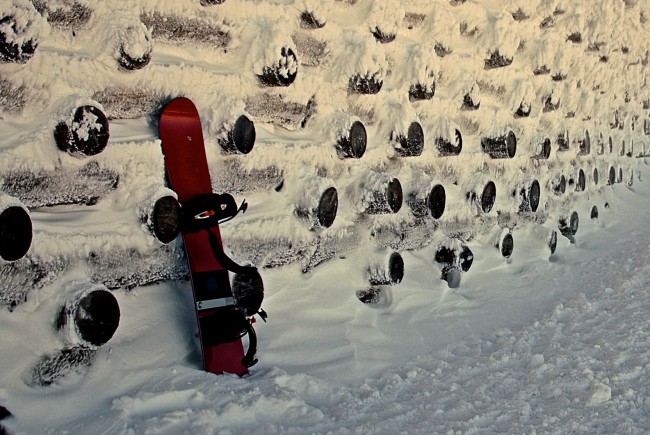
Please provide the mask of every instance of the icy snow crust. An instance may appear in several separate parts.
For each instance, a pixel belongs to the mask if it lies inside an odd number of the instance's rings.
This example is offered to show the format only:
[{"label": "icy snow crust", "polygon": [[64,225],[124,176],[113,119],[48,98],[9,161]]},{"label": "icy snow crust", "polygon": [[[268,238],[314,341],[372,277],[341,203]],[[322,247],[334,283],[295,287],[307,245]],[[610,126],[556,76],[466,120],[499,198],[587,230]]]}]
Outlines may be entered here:
[{"label": "icy snow crust", "polygon": [[[12,42],[38,41],[36,52],[25,64],[0,63],[0,187],[9,174],[75,174],[91,161],[120,177],[116,187],[103,191],[95,205],[28,206],[35,234],[28,256],[12,265],[0,264],[0,302],[13,308],[0,310],[0,403],[15,416],[1,422],[10,432],[139,433],[223,433],[572,432],[648,432],[650,343],[647,255],[650,245],[646,155],[648,6],[643,2],[610,0],[468,1],[301,0],[235,1],[204,7],[199,1],[129,0],[118,3],[78,1],[93,12],[78,28],[47,24],[28,0],[11,0],[0,12],[17,17],[15,28],[3,23]],[[270,267],[262,269],[269,323],[257,323],[260,362],[245,379],[200,372],[195,321],[181,238],[164,247],[149,232],[150,208],[167,191],[155,111],[161,103],[179,95],[193,99],[201,116],[214,188],[237,185],[236,198],[250,203],[247,213],[222,226],[224,244],[236,260]],[[56,315],[82,286],[109,285],[119,302],[122,320],[114,337],[96,352],[94,361],[47,387],[28,387],[31,371],[42,355],[55,353],[68,344],[53,327]],[[108,148],[92,158],[80,158],[58,151],[52,133],[57,124],[88,103],[112,114]],[[404,279],[394,286],[381,286],[382,304],[361,304],[355,293],[371,288],[367,275],[397,250],[405,261]],[[475,262],[454,290],[440,279],[441,267],[432,260],[438,246],[461,247],[459,237],[472,250]],[[201,24],[222,33],[213,45],[186,35],[180,41],[157,36],[155,25],[167,17]],[[224,155],[219,145],[242,113],[255,122],[256,144],[248,155]],[[338,189],[338,214],[331,228],[318,228],[296,210],[312,211],[324,188]],[[406,200],[412,195],[423,199],[437,183],[446,187],[446,210],[439,220],[414,215]],[[383,215],[363,213],[392,177],[400,180],[405,201],[398,213]],[[358,119],[365,125],[369,142],[361,159],[339,159],[335,144]],[[517,136],[517,153],[513,159],[493,159],[481,151],[481,137],[503,135],[511,129]],[[406,135],[412,122],[422,124],[426,144],[420,157],[399,157],[396,137]],[[558,239],[557,252],[551,256],[546,244],[549,232],[575,210],[581,218],[577,235]],[[533,213],[520,213],[520,188],[534,178],[541,186],[539,209]],[[259,76],[272,65],[282,65],[281,77],[298,72],[295,81],[286,87],[263,88]],[[349,92],[350,77],[373,77],[384,82],[376,96]],[[136,57],[151,51],[150,64],[132,72],[118,66],[120,48]],[[441,157],[434,143],[437,137],[455,143],[456,128],[463,134],[460,156]],[[255,116],[245,111],[261,101],[283,102],[291,109]],[[493,210],[482,212],[477,197],[489,180],[497,186]],[[436,89],[431,100],[410,101],[408,91],[416,82]],[[505,260],[497,248],[504,234],[512,232],[515,253]],[[307,10],[324,27],[307,27],[299,16]],[[579,156],[579,142],[589,130],[591,153]],[[538,158],[545,137],[552,143],[549,160]],[[282,47],[296,52],[298,63],[279,58]],[[22,203],[0,192],[0,208]],[[74,1],[49,2],[50,10],[71,8]],[[379,43],[372,33],[395,34],[393,42]],[[561,175],[567,181],[564,195],[552,191]],[[580,168],[586,176],[585,191],[575,191]],[[568,150],[560,151],[557,136],[569,135]],[[140,23],[150,16],[162,18],[146,29]],[[528,116],[514,117],[518,108],[531,109]],[[126,100],[97,100],[110,93]],[[595,204],[600,218],[588,219]],[[127,116],[132,96],[134,117]]]}]

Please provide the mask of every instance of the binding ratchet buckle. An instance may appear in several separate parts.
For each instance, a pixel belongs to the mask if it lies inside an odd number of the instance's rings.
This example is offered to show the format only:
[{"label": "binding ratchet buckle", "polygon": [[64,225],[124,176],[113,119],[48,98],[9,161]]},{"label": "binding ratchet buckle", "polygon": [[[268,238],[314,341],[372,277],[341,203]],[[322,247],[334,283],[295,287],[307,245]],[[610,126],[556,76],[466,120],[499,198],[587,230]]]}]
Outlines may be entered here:
[{"label": "binding ratchet buckle", "polygon": [[215,215],[215,211],[213,210],[206,210],[195,215],[194,218],[195,220],[206,219],[210,217]]},{"label": "binding ratchet buckle", "polygon": [[[193,216],[195,220],[207,219],[211,217],[216,215],[216,210],[205,210]],[[245,200],[244,200],[240,206],[237,210],[232,216],[228,216],[218,221],[220,223],[222,223],[232,219],[240,212],[245,212],[248,205]],[[220,206],[223,212],[227,207],[225,203]]]}]

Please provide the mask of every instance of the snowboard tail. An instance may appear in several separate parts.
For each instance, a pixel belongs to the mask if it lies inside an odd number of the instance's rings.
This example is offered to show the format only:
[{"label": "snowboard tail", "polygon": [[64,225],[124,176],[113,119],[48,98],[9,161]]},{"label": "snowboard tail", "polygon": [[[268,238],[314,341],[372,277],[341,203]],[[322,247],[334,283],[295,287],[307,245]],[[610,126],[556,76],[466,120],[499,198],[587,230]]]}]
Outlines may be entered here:
[{"label": "snowboard tail", "polygon": [[[233,373],[241,376],[248,373],[248,368],[255,360],[244,352],[242,337],[250,324],[237,308],[232,292],[227,268],[218,259],[216,253],[223,251],[218,221],[207,221],[200,229],[184,226],[182,233],[191,273],[191,280],[200,339],[204,370],[214,373]],[[186,98],[178,98],[171,101],[163,110],[160,120],[159,132],[170,186],[176,193],[183,209],[191,209],[197,197],[213,195],[209,170],[206,157],[199,114],[192,101]],[[203,215],[194,218],[203,220]]]}]

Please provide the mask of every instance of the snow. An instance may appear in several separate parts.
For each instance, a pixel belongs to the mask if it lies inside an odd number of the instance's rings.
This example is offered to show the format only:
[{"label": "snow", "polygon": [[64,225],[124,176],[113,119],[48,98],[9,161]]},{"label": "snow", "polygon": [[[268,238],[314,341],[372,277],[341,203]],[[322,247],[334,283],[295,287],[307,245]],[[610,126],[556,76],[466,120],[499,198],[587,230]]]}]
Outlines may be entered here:
[{"label": "snow", "polygon": [[23,45],[33,38],[37,39],[43,34],[47,34],[47,26],[44,22],[45,20],[40,16],[29,2],[25,2],[21,0],[12,0],[2,5],[2,17],[12,17],[8,20],[4,20],[0,25],[1,32],[3,33],[5,42],[10,42],[17,45],[20,51]]},{"label": "snow", "polygon": [[[28,0],[11,0],[0,12],[17,20],[0,26],[12,43],[39,42],[34,55],[23,63],[0,62],[0,211],[23,202],[5,193],[7,178],[21,172],[45,177],[55,184],[40,191],[83,189],[76,175],[90,162],[120,177],[116,185],[101,189],[96,203],[28,207],[35,235],[27,258],[0,266],[0,403],[14,415],[0,422],[11,433],[510,433],[567,432],[642,433],[650,431],[650,323],[648,319],[650,186],[643,121],[647,120],[648,6],[639,1],[585,0],[426,2],[291,0],[225,2],[207,7],[195,2],[128,0],[115,5],[79,0],[93,12],[84,26],[48,25]],[[203,373],[195,336],[196,323],[181,238],[164,247],[150,234],[150,210],[157,198],[168,195],[154,107],[178,95],[193,99],[201,116],[213,186],[230,185],[219,177],[224,170],[239,181],[235,200],[250,203],[247,212],[221,227],[225,247],[237,262],[258,264],[264,283],[268,323],[257,322],[260,361],[247,377]],[[33,370],[42,360],[81,340],[54,327],[57,315],[83,292],[109,287],[120,306],[120,324],[112,339],[89,356],[92,365],[75,367],[46,387],[33,382]],[[51,131],[60,122],[69,122],[76,107],[89,104],[111,114],[109,146],[97,156],[82,158],[58,151]],[[363,213],[392,178],[399,179],[405,197],[425,198],[433,186],[443,184],[448,204],[439,220],[414,216],[407,202],[394,214]],[[256,146],[247,155],[225,155],[218,145],[242,114],[255,122]],[[473,266],[447,283],[433,256],[440,245],[458,249],[465,243],[473,253]],[[338,157],[335,143],[359,120],[369,135],[366,152],[360,159]],[[513,159],[493,159],[482,152],[479,140],[511,130],[517,135],[517,153]],[[426,140],[421,157],[398,157],[394,137],[406,134],[412,122],[421,122]],[[337,188],[339,213],[329,229],[314,225],[312,215],[324,189]],[[546,245],[560,218],[576,211],[580,217],[577,235],[558,238],[555,254]],[[538,212],[519,213],[520,189],[535,179],[541,188]],[[395,251],[404,259],[404,279],[393,285],[369,283],[387,277],[388,260]],[[350,78],[356,75],[384,81],[376,96],[350,93]],[[468,192],[480,193],[489,180],[496,184],[496,201],[491,211],[481,213]],[[258,76],[276,65],[282,77],[298,73],[289,87],[263,87]],[[135,57],[151,52],[151,63],[132,72],[118,66],[118,48]],[[459,156],[439,156],[436,137],[455,143],[458,128],[464,146]],[[436,88],[430,100],[409,101],[408,88],[416,82]],[[201,23],[196,35],[164,33],[179,22]],[[505,234],[513,235],[514,251],[509,259],[498,252]],[[485,68],[495,50],[513,63],[496,68]],[[549,159],[535,158],[545,137],[553,144]],[[89,136],[98,125],[87,117],[75,129]],[[591,153],[579,156],[578,141],[589,131]],[[551,186],[561,175],[567,179],[566,193],[556,196]],[[357,297],[373,287],[378,303],[365,305]],[[305,11],[325,26],[313,29],[300,21]],[[370,30],[396,34],[393,42],[378,42]],[[556,138],[567,131],[570,149],[559,152]],[[522,103],[531,106],[529,117],[513,116]],[[581,169],[586,177],[586,191],[575,190]],[[467,94],[480,109],[461,108]],[[295,52],[298,63],[281,55],[283,49]],[[548,95],[557,110],[543,110]],[[64,12],[73,2],[55,2]],[[600,217],[589,219],[595,205]],[[544,66],[550,73],[533,75]]]}]

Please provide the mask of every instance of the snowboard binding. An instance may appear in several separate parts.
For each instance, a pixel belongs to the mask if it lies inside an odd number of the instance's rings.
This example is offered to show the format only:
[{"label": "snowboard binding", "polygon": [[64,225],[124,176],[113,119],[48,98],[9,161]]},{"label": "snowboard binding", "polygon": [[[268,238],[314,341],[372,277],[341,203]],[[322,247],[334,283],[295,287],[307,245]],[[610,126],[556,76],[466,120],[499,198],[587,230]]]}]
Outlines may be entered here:
[{"label": "snowboard binding", "polygon": [[249,205],[244,199],[238,208],[234,198],[231,194],[224,194],[211,193],[198,195],[186,202],[182,206],[182,222],[184,232],[191,233],[210,228],[214,226],[228,221],[232,219],[241,212],[244,213]]},{"label": "snowboard binding", "polygon": [[[239,265],[224,254],[219,225],[232,219],[247,208],[245,200],[238,206],[231,194],[214,194],[206,155],[200,118],[197,108],[190,99],[179,97],[166,104],[160,115],[159,130],[168,184],[176,194],[180,205],[180,227],[189,266],[196,315],[199,325],[199,336],[204,370],[215,374],[230,373],[242,376],[248,374],[248,368],[256,362],[257,339],[252,327],[254,311],[250,311],[246,302],[236,302],[236,291],[232,290],[230,271],[242,276],[256,276],[256,267]],[[242,342],[243,335],[249,335],[247,352]],[[260,287],[257,297],[261,304],[262,292]]]},{"label": "snowboard binding", "polygon": [[261,308],[264,296],[264,285],[261,276],[255,267],[243,267],[245,270],[241,273],[235,273],[231,288],[236,308],[243,320],[232,324],[241,324],[242,326],[240,338],[247,334],[249,339],[249,347],[247,352],[241,363],[246,367],[251,367],[259,361],[255,357],[257,346],[257,338],[255,330],[253,326],[256,320],[255,315],[259,316],[265,323],[268,316],[266,312]]},{"label": "snowboard binding", "polygon": [[[267,314],[261,307],[264,296],[264,286],[261,276],[255,267],[239,267],[243,269],[242,273],[235,273],[232,283],[230,305],[218,316],[211,316],[201,319],[201,331],[211,331],[206,340],[207,345],[215,345],[234,342],[248,335],[248,350],[240,362],[244,367],[249,368],[256,364],[257,338],[253,325],[256,321],[256,315],[266,322]],[[208,304],[213,301],[205,300]]]},{"label": "snowboard binding", "polygon": [[248,205],[245,199],[238,207],[233,196],[229,194],[221,194],[211,193],[196,196],[185,203],[182,207],[182,223],[184,232],[189,233],[205,230],[208,234],[208,239],[212,252],[219,263],[225,270],[235,273],[232,289],[233,299],[236,304],[223,315],[209,325],[203,325],[201,329],[213,331],[212,344],[229,343],[248,335],[249,343],[248,349],[240,364],[248,368],[256,364],[257,337],[253,325],[255,321],[255,315],[259,315],[262,320],[266,322],[267,314],[261,307],[263,296],[263,284],[261,276],[255,266],[243,266],[235,262],[225,253],[217,235],[213,229],[220,224],[231,220],[240,213],[244,213]]},{"label": "snowboard binding", "polygon": [[249,368],[256,364],[259,360],[256,358],[257,346],[257,337],[251,320],[246,318],[240,309],[233,307],[232,309],[226,310],[218,316],[212,316],[201,320],[201,330],[210,332],[209,336],[204,340],[206,345],[212,346],[236,341],[247,335],[249,343],[246,353],[240,362],[244,367]]}]

